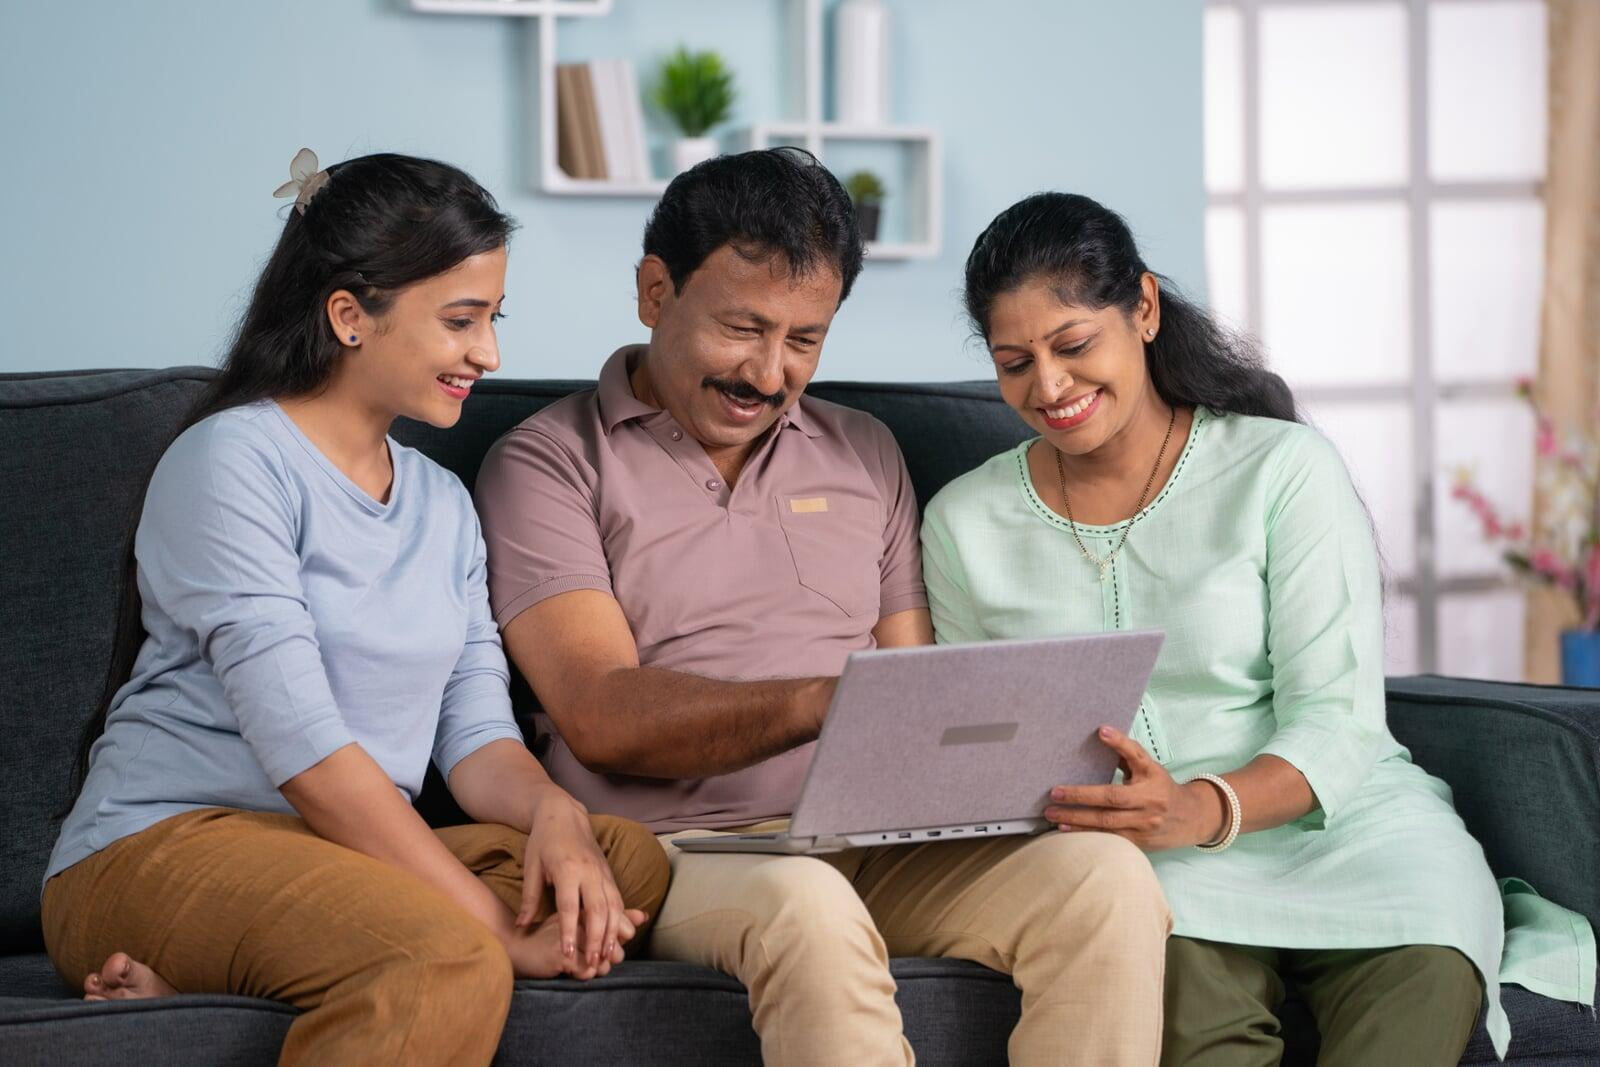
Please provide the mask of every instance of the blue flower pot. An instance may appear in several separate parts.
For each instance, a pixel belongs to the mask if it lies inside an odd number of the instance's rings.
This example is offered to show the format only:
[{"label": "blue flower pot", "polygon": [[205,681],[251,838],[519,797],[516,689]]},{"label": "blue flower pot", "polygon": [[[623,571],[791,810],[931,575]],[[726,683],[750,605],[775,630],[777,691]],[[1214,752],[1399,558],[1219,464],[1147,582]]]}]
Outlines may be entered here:
[{"label": "blue flower pot", "polygon": [[1600,632],[1582,631],[1565,631],[1560,635],[1561,647],[1562,680],[1564,685],[1600,688]]}]

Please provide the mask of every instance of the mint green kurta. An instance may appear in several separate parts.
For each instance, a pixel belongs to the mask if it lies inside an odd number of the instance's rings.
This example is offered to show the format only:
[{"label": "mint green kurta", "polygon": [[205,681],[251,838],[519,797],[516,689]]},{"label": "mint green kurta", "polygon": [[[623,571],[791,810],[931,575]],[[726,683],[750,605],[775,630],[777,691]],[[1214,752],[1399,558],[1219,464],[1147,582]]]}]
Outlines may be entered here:
[{"label": "mint green kurta", "polygon": [[[1516,982],[1561,998],[1592,1004],[1595,978],[1594,937],[1585,919],[1530,895],[1520,895],[1514,919],[1538,927],[1539,937],[1507,939],[1501,896],[1479,846],[1455,814],[1448,786],[1416,767],[1386,727],[1380,575],[1369,521],[1335,448],[1306,426],[1262,418],[1212,415],[1201,409],[1168,484],[1142,513],[1104,583],[1080,554],[1068,525],[1038,499],[1026,470],[1027,441],[952,482],[928,505],[922,534],[925,576],[938,641],[953,642],[1144,628],[1164,629],[1166,641],[1131,734],[1178,779],[1237,769],[1262,752],[1279,756],[1303,772],[1319,800],[1320,810],[1290,824],[1240,837],[1228,852],[1207,855],[1189,847],[1150,855],[1174,915],[1174,934],[1223,942],[1286,948],[1367,948],[1416,943],[1454,946],[1470,958],[1486,981],[1488,1031],[1502,1057],[1510,1036],[1498,982]],[[1111,551],[1123,528],[1078,526],[1086,546],[1102,558]]]}]

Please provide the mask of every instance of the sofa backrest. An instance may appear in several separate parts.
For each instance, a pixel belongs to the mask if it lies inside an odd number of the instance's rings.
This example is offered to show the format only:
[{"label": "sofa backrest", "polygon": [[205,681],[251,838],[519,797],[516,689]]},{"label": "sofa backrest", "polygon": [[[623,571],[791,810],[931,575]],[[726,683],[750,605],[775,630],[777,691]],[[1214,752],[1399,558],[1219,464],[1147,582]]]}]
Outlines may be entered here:
[{"label": "sofa backrest", "polygon": [[[213,372],[202,368],[0,376],[0,769],[0,951],[32,951],[40,946],[38,911],[40,880],[71,792],[71,772],[79,738],[100,694],[110,648],[121,547],[132,523],[134,503],[156,462]],[[920,500],[925,501],[949,480],[1027,435],[1022,423],[1000,402],[993,384],[909,385],[817,383],[810,394],[870,412],[889,426],[901,444]],[[394,435],[454,471],[470,489],[487,448],[506,430],[549,403],[592,382],[488,380],[475,388],[459,424],[446,432],[402,419]],[[448,805],[435,795],[423,810],[448,822]]]}]

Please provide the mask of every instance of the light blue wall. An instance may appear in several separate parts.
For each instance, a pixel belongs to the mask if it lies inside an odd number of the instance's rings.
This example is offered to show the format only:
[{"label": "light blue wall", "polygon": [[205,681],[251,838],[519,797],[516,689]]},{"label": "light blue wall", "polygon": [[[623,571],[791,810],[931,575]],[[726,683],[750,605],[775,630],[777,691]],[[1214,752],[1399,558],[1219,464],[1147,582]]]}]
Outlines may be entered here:
[{"label": "light blue wall", "polygon": [[[296,148],[310,144],[327,162],[379,149],[429,155],[462,165],[488,186],[524,226],[513,247],[502,374],[521,377],[590,377],[613,346],[643,337],[632,311],[632,269],[648,201],[546,197],[533,191],[519,20],[411,15],[395,0],[73,0],[3,0],[0,20],[0,371],[214,362],[281,224],[282,202],[270,198]],[[1098,196],[1128,216],[1152,265],[1198,293],[1203,280],[1199,5],[1158,0],[893,0],[895,120],[938,127],[945,137],[945,250],[936,260],[870,265],[836,322],[820,370],[828,378],[937,380],[987,375],[958,314],[957,292],[964,253],[990,216],[1018,197],[1045,187]],[[767,114],[780,103],[785,0],[620,0],[607,20],[562,23],[563,56],[633,55],[642,67],[680,41],[724,51],[739,72],[744,118]]]}]

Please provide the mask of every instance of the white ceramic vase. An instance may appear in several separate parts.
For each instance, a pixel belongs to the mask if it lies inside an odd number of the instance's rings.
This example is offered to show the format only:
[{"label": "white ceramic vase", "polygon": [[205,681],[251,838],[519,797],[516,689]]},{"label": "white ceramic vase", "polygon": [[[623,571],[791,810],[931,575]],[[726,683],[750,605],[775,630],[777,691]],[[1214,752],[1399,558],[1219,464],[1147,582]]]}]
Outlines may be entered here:
[{"label": "white ceramic vase", "polygon": [[888,121],[889,43],[889,12],[882,0],[842,0],[834,13],[835,109],[837,122],[856,125],[882,125]]},{"label": "white ceramic vase", "polygon": [[712,137],[703,136],[692,138],[681,138],[673,143],[672,150],[674,173],[681,173],[690,169],[694,166],[719,154],[718,141]]}]

